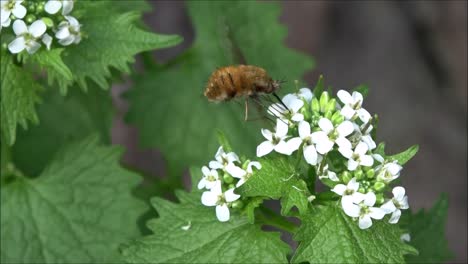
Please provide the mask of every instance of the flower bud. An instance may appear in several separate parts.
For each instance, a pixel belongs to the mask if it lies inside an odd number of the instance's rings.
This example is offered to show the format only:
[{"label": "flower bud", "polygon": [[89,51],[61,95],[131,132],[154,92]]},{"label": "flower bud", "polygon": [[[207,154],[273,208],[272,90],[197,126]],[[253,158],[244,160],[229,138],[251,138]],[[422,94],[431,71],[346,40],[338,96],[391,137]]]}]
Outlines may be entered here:
[{"label": "flower bud", "polygon": [[228,187],[228,189],[234,189],[235,187],[235,185],[233,184],[229,184]]},{"label": "flower bud", "polygon": [[372,169],[367,170],[366,173],[367,178],[371,179],[374,178],[375,174],[375,170],[371,168]]},{"label": "flower bud", "polygon": [[373,187],[375,191],[379,192],[383,190],[386,186],[387,185],[383,182],[377,181],[374,185]]},{"label": "flower bud", "polygon": [[327,93],[326,91],[322,93],[320,97],[320,111],[322,112],[326,112],[328,101],[329,103],[329,96],[328,91]]},{"label": "flower bud", "polygon": [[348,171],[344,171],[341,175],[341,177],[344,183],[347,184],[352,178],[352,174]]},{"label": "flower bud", "polygon": [[27,12],[30,13],[34,13],[36,10],[36,5],[34,1],[28,1],[27,6]]},{"label": "flower bud", "polygon": [[356,170],[354,173],[354,177],[355,176],[357,180],[362,180],[364,178],[364,174],[362,170],[358,169],[360,170]]},{"label": "flower bud", "polygon": [[25,18],[25,22],[28,24],[31,24],[36,21],[36,16],[32,14],[28,14]]},{"label": "flower bud", "polygon": [[2,43],[2,44],[1,48],[5,50],[7,49],[8,45],[7,43]]},{"label": "flower bud", "polygon": [[367,193],[367,192],[366,188],[362,187],[361,186],[358,190],[358,192],[363,193],[363,194]]},{"label": "flower bud", "polygon": [[336,100],[337,99],[333,98],[330,100],[329,101],[326,107],[326,111],[334,111],[336,106]]},{"label": "flower bud", "polygon": [[42,13],[44,10],[44,4],[45,3],[41,2],[37,4],[36,7],[36,13]]},{"label": "flower bud", "polygon": [[304,120],[309,120],[311,116],[311,113],[309,109],[309,105],[304,102],[304,108],[303,106],[300,110],[300,113],[303,114],[304,118]]},{"label": "flower bud", "polygon": [[231,184],[233,182],[234,178],[228,174],[226,172],[223,177],[224,182],[228,184]]},{"label": "flower bud", "polygon": [[240,200],[236,200],[238,201],[234,201],[232,204],[232,208],[241,209],[244,207],[244,203]]},{"label": "flower bud", "polygon": [[326,111],[328,112],[325,112],[324,116],[326,117],[324,118],[331,119],[332,115],[332,112],[331,111]]},{"label": "flower bud", "polygon": [[331,122],[335,125],[342,123],[344,121],[344,117],[341,115],[339,111],[335,111],[332,116],[330,120],[331,120]]},{"label": "flower bud", "polygon": [[384,198],[383,193],[380,193],[376,195],[376,203],[379,204],[383,204],[384,202]]},{"label": "flower bud", "polygon": [[313,112],[319,112],[320,110],[320,105],[318,99],[315,97],[314,97],[311,102],[311,108]]},{"label": "flower bud", "polygon": [[47,17],[42,17],[41,20],[45,23],[48,28],[52,28],[54,25],[54,24],[53,20]]}]

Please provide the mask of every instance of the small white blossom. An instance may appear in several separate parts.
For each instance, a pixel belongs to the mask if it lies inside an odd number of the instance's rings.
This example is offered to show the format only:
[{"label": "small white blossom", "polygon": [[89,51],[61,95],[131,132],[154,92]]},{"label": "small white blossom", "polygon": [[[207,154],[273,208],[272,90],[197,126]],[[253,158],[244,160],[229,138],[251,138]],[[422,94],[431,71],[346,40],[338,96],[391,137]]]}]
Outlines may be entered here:
[{"label": "small white blossom", "polygon": [[204,189],[202,188],[211,189],[219,180],[218,172],[214,169],[210,170],[208,167],[204,166],[202,168],[203,177],[198,184],[198,189]]},{"label": "small white blossom", "polygon": [[238,156],[233,152],[225,153],[223,148],[224,147],[220,146],[217,151],[215,155],[215,160],[209,162],[209,167],[212,169],[221,169],[225,170],[228,165],[235,162],[239,162],[240,161]]},{"label": "small white blossom", "polygon": [[362,108],[363,98],[362,94],[356,91],[354,91],[352,95],[348,92],[344,90],[339,90],[337,95],[340,100],[344,105],[341,110],[341,114],[348,120],[353,120],[356,115],[360,118],[362,122],[366,123],[370,120],[371,116],[368,111]]},{"label": "small white blossom", "polygon": [[[365,128],[366,124],[359,126],[358,124],[354,123],[353,122],[354,129],[354,133],[352,138],[356,140],[352,143],[357,145],[360,141],[365,142],[368,147],[369,150],[372,150],[376,148],[376,144],[372,138],[371,134],[370,134],[373,129],[373,125],[369,125],[365,131],[362,130]],[[352,139],[349,140],[353,141]]]},{"label": "small white blossom", "polygon": [[398,187],[393,188],[392,192],[394,196],[393,198],[381,206],[381,209],[387,214],[392,214],[390,220],[389,218],[389,223],[394,224],[398,222],[401,215],[401,210],[408,209],[409,207],[408,201],[408,197],[405,194],[405,189],[402,187],[398,186]]},{"label": "small white blossom", "polygon": [[[282,101],[284,105],[280,103],[276,103],[272,105],[268,108],[268,113],[286,122],[290,121],[299,122],[304,119],[304,115],[298,112],[304,105],[304,101],[300,100],[295,94],[289,94],[283,97]],[[286,110],[285,106],[288,108]]]},{"label": "small white blossom", "polygon": [[17,38],[12,41],[8,46],[10,52],[14,54],[19,53],[25,49],[31,54],[35,53],[39,49],[41,44],[36,41],[45,33],[47,28],[45,24],[42,20],[38,20],[34,22],[28,27],[26,25],[24,21],[20,20],[16,20],[13,24],[13,30],[17,37]]},{"label": "small white blossom", "polygon": [[287,155],[291,155],[294,150],[285,141],[287,138],[288,129],[288,125],[281,120],[277,119],[276,129],[275,134],[266,129],[262,129],[261,131],[263,135],[267,140],[258,145],[257,150],[257,156],[260,157],[264,156],[268,154],[274,150],[279,153]]},{"label": "small white blossom", "polygon": [[343,145],[347,146],[351,144],[346,137],[354,131],[354,127],[350,121],[345,121],[335,127],[329,119],[325,118],[321,118],[318,123],[321,131],[315,132],[311,134],[312,140],[316,145],[317,152],[323,155],[331,151],[335,143],[339,146]]},{"label": "small white blossom", "polygon": [[350,147],[350,145],[348,146],[340,146],[339,150],[342,155],[347,158],[348,158],[348,170],[353,171],[360,165],[369,167],[373,165],[373,160],[372,156],[366,154],[368,150],[367,146],[364,142],[360,142],[353,151]]},{"label": "small white blossom", "polygon": [[356,178],[352,178],[348,183],[347,185],[342,184],[338,184],[332,189],[330,190],[332,191],[341,196],[342,196],[341,200],[342,206],[346,214],[346,210],[345,205],[351,202],[358,203],[363,200],[364,194],[358,192],[359,187],[359,183],[357,181],[356,183]]},{"label": "small white blossom", "polygon": [[236,187],[239,187],[245,183],[250,177],[253,173],[253,167],[254,167],[258,170],[260,170],[262,167],[260,163],[255,161],[251,162],[250,161],[247,165],[247,168],[244,174],[241,176],[239,181],[237,182]]},{"label": "small white blossom", "polygon": [[59,39],[59,43],[64,46],[67,46],[73,43],[78,44],[81,40],[80,25],[77,19],[71,16],[64,16],[67,21],[63,21],[58,25],[58,29],[55,35],[56,38]]},{"label": "small white blossom", "polygon": [[293,138],[288,141],[288,145],[296,151],[303,142],[303,154],[306,162],[312,165],[316,165],[320,158],[314,145],[312,141],[312,137],[311,128],[309,123],[305,121],[301,121],[298,126],[299,137]]},{"label": "small white blossom", "polygon": [[300,99],[302,99],[309,103],[312,99],[313,98],[313,94],[311,90],[308,88],[301,88],[302,89],[298,89],[300,90],[293,95],[295,95]]},{"label": "small white blossom", "polygon": [[62,7],[62,15],[68,15],[72,10],[74,5],[74,1],[72,0],[50,0],[45,4],[44,9],[45,11],[50,14],[56,14]]},{"label": "small white blossom", "polygon": [[11,21],[10,17],[12,13],[17,19],[23,19],[27,12],[27,10],[22,4],[23,0],[1,0],[0,3],[0,21],[1,19],[0,29],[0,31],[2,27],[7,27],[10,25]]},{"label": "small white blossom", "polygon": [[409,233],[405,233],[400,236],[400,240],[404,242],[409,242],[411,241],[411,237]]},{"label": "small white blossom", "polygon": [[343,205],[343,209],[348,216],[355,217],[359,217],[359,227],[362,229],[366,229],[372,226],[372,218],[379,220],[383,218],[385,214],[384,210],[380,208],[374,207],[376,200],[376,195],[372,192],[368,192],[363,196],[360,202],[353,201],[355,202],[348,201]]},{"label": "small white blossom", "polygon": [[336,173],[332,171],[328,170],[328,164],[326,164],[323,168],[320,175],[318,176],[320,180],[326,178],[331,180],[335,182],[338,182],[339,180]]},{"label": "small white blossom", "polygon": [[203,205],[208,206],[216,206],[216,215],[219,221],[224,222],[229,221],[230,215],[228,204],[235,201],[241,196],[234,193],[234,189],[230,189],[223,193],[221,186],[221,182],[218,181],[213,187],[210,191],[206,191],[202,194],[201,201]]},{"label": "small white blossom", "polygon": [[397,161],[388,162],[384,161],[384,159],[381,155],[375,154],[374,153],[373,158],[383,164],[376,167],[377,177],[377,179],[386,182],[384,183],[388,183],[396,179],[400,176],[400,173],[403,168],[401,165],[399,165]]}]

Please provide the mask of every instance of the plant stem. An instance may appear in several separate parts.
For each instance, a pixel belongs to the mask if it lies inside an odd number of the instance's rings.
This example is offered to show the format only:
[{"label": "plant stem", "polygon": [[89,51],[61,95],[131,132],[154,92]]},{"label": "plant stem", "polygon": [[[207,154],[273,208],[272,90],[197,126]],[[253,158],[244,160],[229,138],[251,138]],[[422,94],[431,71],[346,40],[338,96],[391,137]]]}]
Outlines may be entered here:
[{"label": "plant stem", "polygon": [[288,221],[283,217],[277,214],[272,210],[264,206],[260,206],[260,210],[262,213],[257,216],[258,222],[264,224],[279,228],[280,229],[284,230],[290,233],[294,233],[297,231],[298,227],[294,224]]}]

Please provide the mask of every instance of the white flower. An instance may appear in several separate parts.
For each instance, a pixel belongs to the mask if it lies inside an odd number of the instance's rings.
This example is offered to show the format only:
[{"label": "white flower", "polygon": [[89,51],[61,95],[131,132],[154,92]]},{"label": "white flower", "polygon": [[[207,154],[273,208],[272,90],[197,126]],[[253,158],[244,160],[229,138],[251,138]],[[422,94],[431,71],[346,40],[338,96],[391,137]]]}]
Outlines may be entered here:
[{"label": "white flower", "polygon": [[34,22],[28,27],[26,25],[24,21],[20,20],[16,20],[13,24],[13,30],[17,37],[17,38],[12,41],[8,46],[11,53],[15,54],[20,52],[26,49],[30,55],[34,53],[40,48],[41,44],[37,42],[37,39],[41,37],[45,32],[47,28],[45,24],[42,20],[38,20]]},{"label": "white flower", "polygon": [[313,98],[313,94],[311,90],[308,88],[302,88],[297,92],[294,94],[300,99],[302,99],[309,103],[312,99]]},{"label": "white flower", "polygon": [[202,188],[211,189],[219,180],[218,172],[215,170],[214,169],[210,170],[208,167],[204,166],[202,168],[203,177],[198,184],[198,189],[204,189]]},{"label": "white flower", "polygon": [[349,139],[352,141],[354,140],[353,144],[356,144],[356,146],[359,141],[365,142],[368,147],[369,150],[372,150],[376,148],[376,144],[372,138],[370,134],[374,126],[370,125],[369,125],[366,130],[367,131],[363,131],[367,124],[362,125],[361,128],[358,124],[354,123],[353,124],[355,133],[354,133],[352,137],[353,139]]},{"label": "white flower", "polygon": [[60,40],[58,42],[62,45],[66,46],[72,44],[72,43],[77,44],[81,41],[80,25],[77,19],[71,16],[64,16],[67,21],[63,21],[58,25],[58,29],[55,35],[55,37]]},{"label": "white flower", "polygon": [[234,194],[234,189],[230,189],[223,193],[221,187],[221,182],[218,181],[213,187],[210,191],[206,191],[202,194],[201,201],[203,205],[208,206],[216,206],[216,215],[219,221],[224,222],[229,221],[230,215],[228,204],[240,198],[240,195]]},{"label": "white flower", "polygon": [[372,192],[368,192],[362,197],[362,201],[358,202],[359,203],[348,201],[343,205],[343,209],[348,216],[355,217],[359,217],[359,226],[361,229],[365,229],[369,228],[372,224],[372,220],[371,218],[380,220],[384,217],[385,213],[381,208],[373,207],[376,201],[376,195]]},{"label": "white flower", "polygon": [[10,17],[12,13],[16,18],[21,19],[26,15],[27,11],[27,10],[22,4],[23,0],[1,0],[0,3],[0,17],[1,23],[0,30],[2,26],[3,27],[7,27],[9,26],[11,21]]},{"label": "white flower", "polygon": [[359,187],[359,183],[357,181],[356,183],[356,178],[352,178],[348,183],[347,185],[342,184],[338,184],[332,189],[330,190],[332,191],[341,196],[342,196],[341,201],[343,208],[346,214],[346,211],[345,204],[352,202],[358,203],[363,200],[364,194],[358,192]]},{"label": "white flower", "polygon": [[317,152],[323,155],[329,152],[333,147],[335,143],[339,146],[343,145],[347,146],[352,144],[345,138],[352,133],[354,129],[352,123],[349,121],[345,121],[340,124],[336,127],[334,127],[332,122],[326,118],[321,118],[318,123],[318,124],[322,131],[314,132],[311,136],[313,141],[316,145]]},{"label": "white flower", "polygon": [[67,15],[72,11],[74,4],[73,0],[50,0],[45,4],[44,9],[45,11],[50,14],[56,14],[62,7],[62,15]]},{"label": "white flower", "polygon": [[[293,121],[298,122],[303,120],[304,116],[298,112],[302,107],[304,105],[304,101],[300,100],[296,95],[292,94],[287,94],[282,100],[284,105],[280,103],[276,103],[272,105],[268,108],[268,113],[276,117],[285,121]],[[285,109],[285,105],[287,108],[289,109]]]},{"label": "white flower", "polygon": [[356,114],[365,124],[370,120],[371,116],[368,111],[362,108],[363,98],[362,94],[356,91],[354,91],[352,95],[348,92],[344,90],[339,90],[337,95],[340,100],[344,105],[341,110],[341,114],[348,120],[354,119]]},{"label": "white flower", "polygon": [[215,159],[217,160],[211,161],[209,163],[209,167],[212,169],[221,169],[225,170],[228,165],[234,162],[239,162],[239,158],[234,152],[226,153],[224,151],[222,146],[221,145],[218,149],[216,154],[215,155]]},{"label": "white flower", "polygon": [[318,175],[319,179],[327,178],[335,182],[336,182],[340,181],[335,172],[328,170],[328,164],[326,164],[323,168],[320,175],[319,176]]},{"label": "white flower", "polygon": [[274,134],[270,131],[266,129],[262,129],[261,131],[263,135],[267,140],[258,145],[257,150],[257,156],[260,157],[264,156],[268,154],[274,150],[279,153],[287,155],[291,155],[291,153],[295,150],[290,147],[285,141],[287,137],[288,129],[288,125],[281,120],[277,119],[276,130]]},{"label": "white flower", "polygon": [[411,238],[410,234],[409,233],[405,233],[400,236],[400,240],[404,242],[410,242]]},{"label": "white flower", "polygon": [[398,161],[386,162],[385,162],[383,157],[381,155],[375,154],[373,156],[375,160],[376,160],[383,164],[376,167],[377,177],[377,179],[385,182],[388,183],[398,178],[403,167],[396,162]]},{"label": "white flower", "polygon": [[353,171],[360,165],[364,166],[368,166],[368,167],[373,165],[373,160],[372,156],[366,154],[368,150],[367,146],[364,142],[360,142],[353,151],[350,147],[350,145],[348,146],[340,146],[339,150],[342,155],[347,158],[348,158],[348,170]]},{"label": "white flower", "polygon": [[390,220],[389,218],[389,223],[394,224],[398,222],[401,215],[401,209],[409,209],[408,198],[405,194],[405,189],[402,187],[398,186],[398,187],[393,188],[392,192],[394,196],[393,198],[381,206],[381,209],[387,214],[393,213],[392,214]]},{"label": "white flower", "polygon": [[293,138],[288,141],[288,144],[292,150],[297,150],[302,143],[304,143],[303,148],[303,154],[305,159],[308,163],[312,165],[316,165],[320,158],[312,141],[312,137],[310,125],[307,121],[301,121],[298,127],[299,137]]},{"label": "white flower", "polygon": [[262,167],[260,163],[255,161],[248,163],[247,168],[244,174],[241,176],[239,181],[237,182],[236,187],[239,187],[245,183],[250,177],[253,173],[253,167],[254,167],[258,170],[260,170]]}]

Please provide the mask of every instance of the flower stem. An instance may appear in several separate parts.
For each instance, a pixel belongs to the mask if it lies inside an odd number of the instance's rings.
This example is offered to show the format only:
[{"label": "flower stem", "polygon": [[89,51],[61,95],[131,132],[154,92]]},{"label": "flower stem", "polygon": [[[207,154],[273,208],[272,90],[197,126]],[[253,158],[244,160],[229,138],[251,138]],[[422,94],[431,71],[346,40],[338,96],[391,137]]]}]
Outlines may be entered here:
[{"label": "flower stem", "polygon": [[264,206],[260,206],[260,210],[262,213],[257,216],[258,223],[269,225],[288,232],[290,233],[294,233],[297,231],[298,227],[294,224],[288,221],[283,217],[277,214],[272,210]]}]

